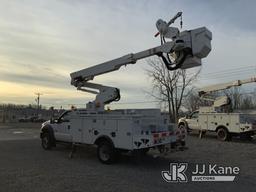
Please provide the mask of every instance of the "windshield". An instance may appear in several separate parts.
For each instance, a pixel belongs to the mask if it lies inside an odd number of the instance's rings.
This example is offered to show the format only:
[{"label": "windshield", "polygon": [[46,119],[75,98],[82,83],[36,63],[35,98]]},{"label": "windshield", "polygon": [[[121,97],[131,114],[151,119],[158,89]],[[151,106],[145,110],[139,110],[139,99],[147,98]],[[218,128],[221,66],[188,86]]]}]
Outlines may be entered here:
[{"label": "windshield", "polygon": [[197,111],[196,111],[191,114],[191,118],[194,119],[198,118],[198,116],[199,112]]},{"label": "windshield", "polygon": [[70,113],[72,111],[69,110],[64,112],[63,112],[58,119],[61,120],[67,119],[66,118]]}]

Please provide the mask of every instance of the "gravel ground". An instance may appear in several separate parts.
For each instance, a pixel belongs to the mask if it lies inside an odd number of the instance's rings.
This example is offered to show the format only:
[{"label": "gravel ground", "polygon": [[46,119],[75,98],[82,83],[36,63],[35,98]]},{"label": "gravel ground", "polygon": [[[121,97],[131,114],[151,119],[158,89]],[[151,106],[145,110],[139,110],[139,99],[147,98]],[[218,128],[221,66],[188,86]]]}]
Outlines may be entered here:
[{"label": "gravel ground", "polygon": [[[122,156],[117,164],[111,165],[103,165],[97,160],[96,153],[96,149],[92,147],[83,147],[78,149],[73,159],[67,158],[71,148],[64,145],[59,145],[51,151],[44,151],[40,145],[40,141],[38,137],[39,129],[32,126],[13,125],[9,126],[0,126],[0,191],[6,192],[11,191],[23,191],[30,192],[40,191],[44,192],[69,191],[75,192],[82,191],[139,191],[221,191],[256,191],[256,141],[244,142],[236,139],[231,142],[223,142],[217,141],[213,135],[209,135],[199,140],[196,134],[188,136],[187,144],[190,150],[171,154],[165,157],[154,158],[151,154],[144,157],[138,162],[129,156]],[[169,163],[187,162],[189,165],[188,172],[196,163],[216,164],[224,166],[239,166],[240,172],[234,182],[200,182],[176,183],[168,183],[163,180],[161,176],[161,171],[165,170],[169,170]]]}]

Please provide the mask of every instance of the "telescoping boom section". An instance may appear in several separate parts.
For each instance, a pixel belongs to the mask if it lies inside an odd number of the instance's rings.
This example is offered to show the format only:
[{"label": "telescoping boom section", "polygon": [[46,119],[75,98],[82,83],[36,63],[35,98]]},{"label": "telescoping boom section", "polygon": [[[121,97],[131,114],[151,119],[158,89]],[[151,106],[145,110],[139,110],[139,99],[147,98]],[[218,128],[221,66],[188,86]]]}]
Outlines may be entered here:
[{"label": "telescoping boom section", "polygon": [[212,96],[215,92],[228,89],[233,87],[237,87],[242,85],[245,84],[256,82],[256,77],[252,77],[247,79],[242,80],[238,80],[231,82],[219,84],[217,84],[205,87],[200,89],[198,93],[200,97],[204,100],[212,101],[213,103],[213,105],[209,107],[201,107],[201,109],[203,109],[207,111],[215,111],[215,108],[220,108],[224,106],[229,106],[231,103],[231,99],[227,96],[220,96],[216,97]]},{"label": "telescoping boom section", "polygon": [[231,82],[227,83],[217,84],[205,87],[200,89],[199,92],[199,96],[203,96],[207,94],[210,94],[217,91],[229,89],[229,88],[241,86],[241,85],[251,83],[256,82],[256,77],[252,77],[247,79],[242,80],[238,80]]}]

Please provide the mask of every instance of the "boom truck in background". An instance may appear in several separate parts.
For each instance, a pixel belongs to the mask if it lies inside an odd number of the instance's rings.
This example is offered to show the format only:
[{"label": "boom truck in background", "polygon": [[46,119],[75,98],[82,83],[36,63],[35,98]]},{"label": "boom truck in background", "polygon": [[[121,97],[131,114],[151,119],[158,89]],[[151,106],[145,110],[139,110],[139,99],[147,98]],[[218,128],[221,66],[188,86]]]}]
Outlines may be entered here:
[{"label": "boom truck in background", "polygon": [[[132,53],[116,59],[71,73],[71,85],[75,86],[78,90],[89,93],[96,94],[95,100],[87,103],[85,108],[66,111],[59,118],[45,122],[42,126],[40,135],[43,149],[49,149],[57,144],[57,142],[67,142],[76,145],[83,144],[96,145],[98,159],[103,163],[108,164],[114,162],[117,153],[130,151],[145,153],[151,148],[157,148],[161,151],[171,144],[173,148],[180,143],[184,144],[184,132],[177,136],[176,134],[176,126],[169,122],[169,117],[166,115],[162,115],[160,109],[133,109],[105,110],[105,105],[120,100],[120,91],[117,87],[112,87],[90,82],[94,77],[117,70],[121,67],[130,64],[134,64],[141,59],[156,55],[162,58],[168,70],[185,69],[195,67],[201,65],[201,59],[206,57],[211,50],[211,44],[212,34],[207,28],[203,27],[191,30],[179,31],[180,29],[169,26],[178,18],[183,14],[179,11],[168,23],[160,19],[156,23],[158,32],[155,36],[160,35],[162,45],[136,53]],[[170,38],[170,41],[165,40]]]},{"label": "boom truck in background", "polygon": [[223,96],[215,97],[212,95],[218,91],[229,89],[229,88],[236,87],[246,84],[256,82],[256,76],[251,78],[242,80],[237,80],[232,82],[208,86],[201,89],[198,92],[201,99],[214,103],[210,106],[200,106],[198,110],[193,112],[188,116],[184,118],[180,118],[178,125],[180,128],[184,128],[188,131],[195,130],[199,130],[201,135],[207,131],[216,132],[219,140],[225,141],[229,140],[234,136],[238,135],[245,138],[249,138],[256,133],[256,118],[254,114],[237,113],[232,111],[232,100],[227,96]]}]

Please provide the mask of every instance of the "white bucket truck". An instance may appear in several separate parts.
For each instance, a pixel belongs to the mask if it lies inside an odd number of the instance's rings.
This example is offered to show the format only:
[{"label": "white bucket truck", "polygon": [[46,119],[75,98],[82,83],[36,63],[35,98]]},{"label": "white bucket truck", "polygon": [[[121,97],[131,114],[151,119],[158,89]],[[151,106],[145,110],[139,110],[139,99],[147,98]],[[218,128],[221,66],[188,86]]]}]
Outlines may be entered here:
[{"label": "white bucket truck", "polygon": [[[86,108],[67,111],[57,119],[46,122],[42,124],[41,133],[42,147],[47,150],[56,145],[58,141],[71,143],[74,145],[82,144],[97,145],[98,159],[103,163],[113,163],[117,153],[124,151],[133,151],[146,152],[151,148],[155,147],[161,150],[167,146],[175,147],[179,143],[184,144],[185,133],[180,131],[177,138],[175,126],[169,122],[169,116],[161,114],[160,109],[141,109],[105,110],[105,105],[120,100],[120,92],[118,88],[106,86],[90,82],[96,76],[117,70],[122,66],[129,64],[134,64],[141,59],[156,55],[162,58],[168,70],[184,69],[194,67],[201,65],[201,59],[207,56],[211,50],[211,43],[212,35],[210,31],[204,27],[192,30],[179,32],[178,28],[169,26],[183,13],[180,12],[167,23],[159,18],[156,25],[159,32],[155,35],[161,34],[161,45],[141,52],[129,54],[119,58],[94,66],[71,73],[71,84],[79,90],[97,95],[95,100],[86,104]],[[169,54],[176,55],[172,61]],[[164,39],[172,39],[168,42]]]},{"label": "white bucket truck", "polygon": [[203,106],[198,108],[200,109],[191,113],[191,114],[184,118],[179,119],[179,124],[177,125],[181,128],[186,128],[188,131],[193,130],[199,130],[201,135],[207,131],[216,132],[219,140],[225,141],[229,140],[234,136],[242,136],[240,137],[251,139],[251,136],[256,133],[256,116],[252,114],[241,113],[231,112],[231,99],[227,96],[221,96],[216,98],[212,98],[211,94],[217,91],[228,89],[232,87],[240,86],[244,84],[256,82],[256,77],[251,78],[242,80],[238,80],[233,82],[218,84],[206,87],[199,90],[199,94],[202,99],[214,102],[212,106]]}]

